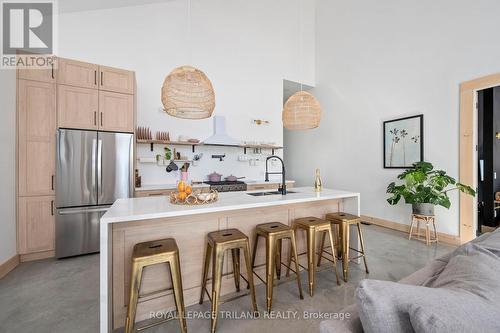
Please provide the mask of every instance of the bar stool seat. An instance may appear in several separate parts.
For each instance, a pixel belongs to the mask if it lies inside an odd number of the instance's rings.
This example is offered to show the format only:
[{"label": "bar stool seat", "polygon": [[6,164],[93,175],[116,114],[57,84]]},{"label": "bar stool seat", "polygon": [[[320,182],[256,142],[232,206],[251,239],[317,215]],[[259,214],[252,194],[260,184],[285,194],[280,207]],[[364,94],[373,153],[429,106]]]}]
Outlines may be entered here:
[{"label": "bar stool seat", "polygon": [[208,241],[212,244],[217,244],[221,246],[230,247],[235,243],[240,243],[241,241],[248,240],[248,237],[244,233],[237,229],[231,229],[216,231],[208,233],[207,237]]},{"label": "bar stool seat", "polygon": [[[254,313],[258,311],[257,306],[251,265],[250,248],[248,237],[243,233],[237,229],[228,229],[226,230],[216,231],[208,233],[207,238],[201,293],[199,303],[203,304],[205,292],[212,303],[211,332],[214,333],[216,329],[219,305],[233,299],[249,295],[251,296],[253,309]],[[231,298],[224,301],[220,301],[220,293],[224,258],[224,254],[227,250],[231,250],[232,255],[234,283],[238,293],[240,290],[240,249],[243,249],[245,260],[247,275],[247,287],[251,292]],[[212,292],[211,297],[206,287],[210,262],[212,260]]]},{"label": "bar stool seat", "polygon": [[[328,233],[332,250],[332,260],[324,256],[324,258],[332,262],[336,277],[337,284],[340,285],[338,273],[336,265],[337,261],[335,253],[332,231],[330,222],[316,217],[304,217],[293,220],[293,229],[296,237],[299,230],[305,231],[306,235],[306,241],[307,245],[306,252],[300,253],[297,255],[299,256],[307,254],[308,260],[307,268],[306,268],[299,264],[304,269],[308,271],[309,292],[311,297],[315,294],[314,293],[316,282],[316,266],[315,268],[317,243],[316,240],[316,233],[321,232],[325,238]],[[288,267],[290,267],[292,258],[290,254],[289,256]],[[287,269],[287,277],[289,273],[289,269]],[[317,255],[322,256],[322,252]]]},{"label": "bar stool seat", "polygon": [[291,228],[287,225],[283,224],[279,222],[273,222],[269,223],[266,223],[257,225],[256,227],[256,231],[261,235],[271,235],[271,234],[276,237],[289,235]]},{"label": "bar stool seat", "polygon": [[[125,332],[129,333],[134,331],[136,313],[138,301],[140,298],[139,294],[142,281],[142,274],[145,267],[162,263],[169,264],[173,291],[176,307],[180,324],[181,332],[186,333],[187,329],[185,317],[185,312],[179,254],[179,250],[175,241],[173,238],[168,238],[159,240],[145,242],[136,244],[133,249],[132,258],[132,266],[130,284],[130,291],[127,315],[125,326]],[[169,321],[174,318],[169,318],[141,328],[141,330],[147,328]]]},{"label": "bar stool seat", "polygon": [[[255,227],[255,240],[253,249],[252,264],[252,269],[254,273],[262,282],[266,284],[266,299],[267,311],[270,312],[272,307],[274,280],[274,276],[275,270],[278,280],[281,278],[281,265],[284,265],[281,260],[282,242],[283,239],[290,239],[291,252],[295,260],[295,270],[300,299],[303,299],[297,255],[295,236],[293,230],[290,226],[277,222],[272,222],[268,223],[260,224]],[[262,265],[256,266],[255,261],[259,237],[265,238],[266,242],[266,280],[264,281],[253,269]]]},{"label": "bar stool seat", "polygon": [[[349,267],[349,260],[354,260],[363,257],[365,268],[367,275],[369,272],[367,264],[366,255],[361,227],[361,219],[359,216],[342,212],[337,212],[326,214],[325,219],[333,224],[338,225],[341,244],[342,263],[343,271],[344,281],[348,283]],[[361,251],[350,247],[350,225],[356,225],[360,242]],[[353,258],[349,258],[349,251],[352,250],[360,254],[359,256]],[[324,237],[323,239],[321,249],[321,254],[324,250]]]}]

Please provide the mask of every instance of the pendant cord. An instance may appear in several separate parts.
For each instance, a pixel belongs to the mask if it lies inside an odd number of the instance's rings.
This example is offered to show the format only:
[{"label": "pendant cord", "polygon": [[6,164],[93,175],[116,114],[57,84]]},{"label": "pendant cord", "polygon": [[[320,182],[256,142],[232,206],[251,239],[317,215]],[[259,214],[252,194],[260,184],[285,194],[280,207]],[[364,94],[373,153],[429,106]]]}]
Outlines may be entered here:
[{"label": "pendant cord", "polygon": [[188,52],[188,57],[189,65],[192,65],[192,50],[191,31],[191,0],[188,0],[187,3],[187,32]]},{"label": "pendant cord", "polygon": [[302,57],[303,57],[303,38],[302,17],[302,0],[298,0],[299,20],[299,70],[300,90],[302,93],[303,89],[303,84],[302,84],[304,72]]}]

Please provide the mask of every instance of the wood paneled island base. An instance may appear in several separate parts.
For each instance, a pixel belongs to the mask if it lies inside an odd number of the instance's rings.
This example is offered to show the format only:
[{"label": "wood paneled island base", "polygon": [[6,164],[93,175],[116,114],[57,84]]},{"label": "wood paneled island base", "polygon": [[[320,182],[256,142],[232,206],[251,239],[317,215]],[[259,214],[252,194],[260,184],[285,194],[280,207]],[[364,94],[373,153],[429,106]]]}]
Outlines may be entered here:
[{"label": "wood paneled island base", "polygon": [[[311,188],[295,188],[296,192],[285,196],[273,195],[262,197],[252,197],[245,192],[231,193],[221,193],[218,203],[202,206],[175,206],[170,204],[167,197],[154,197],[118,200],[112,208],[101,220],[101,333],[108,332],[124,326],[126,315],[130,277],[132,248],[136,243],[171,237],[175,238],[179,247],[185,306],[198,304],[201,289],[202,272],[206,235],[212,231],[236,228],[249,236],[252,246],[255,240],[254,229],[257,224],[275,221],[290,225],[295,218],[310,216],[324,218],[326,213],[341,211],[359,215],[359,194],[341,191],[324,189],[319,195]],[[145,269],[141,291],[143,297],[138,306],[137,321],[150,319],[150,312],[170,311],[175,309],[168,266],[159,264]],[[221,295],[236,292],[231,274],[223,278]],[[256,259],[256,265],[265,263],[265,244],[259,244]],[[305,234],[299,233],[297,239],[299,253],[305,251]],[[224,273],[233,271],[230,256],[225,255]],[[283,248],[283,258],[288,258],[288,242],[284,241]],[[256,270],[261,276],[265,276],[265,266]],[[354,238],[351,243],[352,247],[357,248],[358,239]],[[264,304],[258,304],[261,311],[265,309]],[[246,272],[242,264],[241,269],[244,276]],[[255,283],[260,283],[260,279],[254,279]],[[306,264],[304,255],[302,265]],[[211,290],[210,280],[207,288]],[[274,296],[279,298],[279,292]],[[249,312],[251,308],[249,300]]]}]

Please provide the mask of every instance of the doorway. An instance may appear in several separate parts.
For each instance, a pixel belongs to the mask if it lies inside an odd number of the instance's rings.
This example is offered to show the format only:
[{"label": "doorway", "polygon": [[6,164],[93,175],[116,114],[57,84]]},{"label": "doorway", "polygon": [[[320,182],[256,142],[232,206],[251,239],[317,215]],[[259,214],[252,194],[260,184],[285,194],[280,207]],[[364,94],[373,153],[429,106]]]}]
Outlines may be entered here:
[{"label": "doorway", "polygon": [[[476,189],[478,186],[479,165],[478,150],[478,121],[479,91],[500,86],[500,73],[460,83],[460,149],[459,158],[460,174],[459,178],[461,183],[469,184]],[[462,244],[475,238],[478,227],[478,198],[461,193],[460,196],[460,214],[459,237]]]},{"label": "doorway", "polygon": [[478,173],[477,177],[478,181],[477,190],[477,227],[476,234],[479,235],[498,226],[500,218],[500,115],[500,87],[496,87],[484,89],[477,92],[477,145]]}]

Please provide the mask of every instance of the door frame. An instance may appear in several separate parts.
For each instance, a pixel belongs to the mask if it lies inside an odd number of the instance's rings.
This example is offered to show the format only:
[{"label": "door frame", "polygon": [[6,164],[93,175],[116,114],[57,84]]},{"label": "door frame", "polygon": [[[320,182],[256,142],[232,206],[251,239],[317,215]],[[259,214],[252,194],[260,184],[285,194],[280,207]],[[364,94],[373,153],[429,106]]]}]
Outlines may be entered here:
[{"label": "door frame", "polygon": [[[500,86],[500,73],[499,73],[460,83],[460,141],[459,164],[459,178],[461,183],[468,184],[477,189],[478,182],[477,179],[477,152],[476,148],[477,142],[477,91],[485,89]],[[465,194],[460,192],[460,198],[459,202],[460,210],[460,232],[459,230],[460,243],[465,243],[475,238],[477,222],[477,198]]]}]

